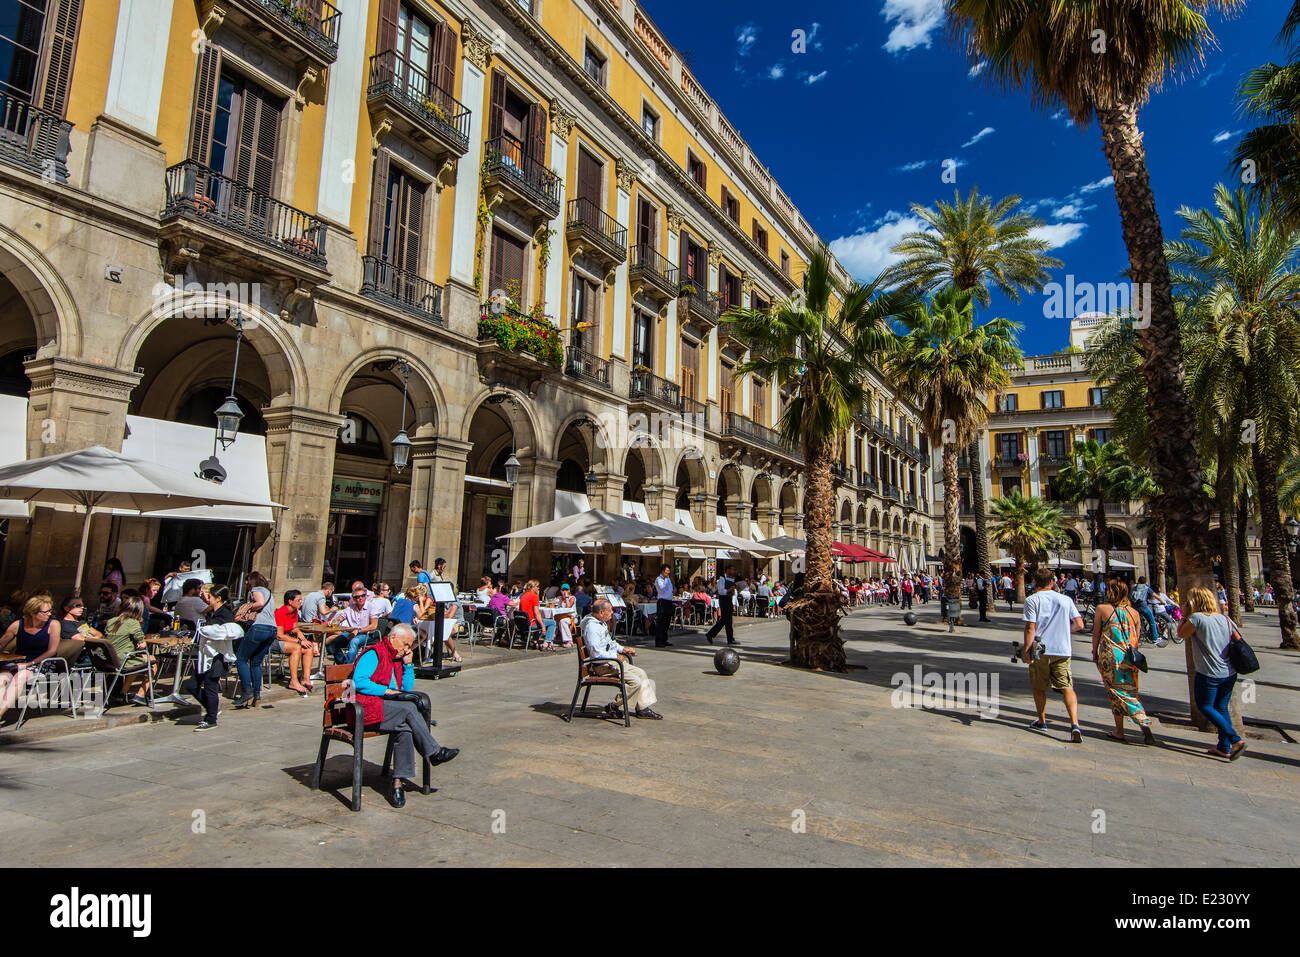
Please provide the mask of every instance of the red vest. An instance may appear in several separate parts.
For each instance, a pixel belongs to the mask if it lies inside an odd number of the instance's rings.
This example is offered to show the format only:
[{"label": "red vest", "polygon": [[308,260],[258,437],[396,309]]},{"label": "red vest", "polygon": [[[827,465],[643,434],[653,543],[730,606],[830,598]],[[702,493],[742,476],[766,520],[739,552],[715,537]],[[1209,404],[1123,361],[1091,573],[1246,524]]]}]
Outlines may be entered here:
[{"label": "red vest", "polygon": [[[372,682],[383,687],[388,688],[396,669],[397,686],[400,691],[404,680],[404,663],[395,656],[395,650],[385,637],[365,652],[367,654],[373,652],[377,657],[378,661],[372,676]],[[383,697],[357,693],[356,700],[363,707],[364,723],[370,725],[382,722],[384,715]]]}]

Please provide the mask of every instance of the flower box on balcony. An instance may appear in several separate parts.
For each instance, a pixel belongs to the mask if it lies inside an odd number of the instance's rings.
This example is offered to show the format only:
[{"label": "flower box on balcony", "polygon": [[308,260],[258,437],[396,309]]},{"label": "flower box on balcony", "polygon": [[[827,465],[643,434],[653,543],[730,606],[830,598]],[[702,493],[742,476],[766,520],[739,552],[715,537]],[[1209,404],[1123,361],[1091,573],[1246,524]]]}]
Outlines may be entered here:
[{"label": "flower box on balcony", "polygon": [[560,330],[543,318],[514,314],[507,312],[495,313],[486,309],[481,313],[478,325],[479,340],[492,338],[503,348],[510,351],[530,353],[558,369],[562,366],[564,353]]},{"label": "flower box on balcony", "polygon": [[296,237],[285,241],[286,246],[293,252],[298,255],[306,257],[310,257],[315,256],[318,250],[317,244],[312,240],[305,237]]},{"label": "flower box on balcony", "polygon": [[200,215],[206,215],[215,212],[216,208],[216,203],[211,198],[200,195],[196,195],[192,201],[196,212]]}]

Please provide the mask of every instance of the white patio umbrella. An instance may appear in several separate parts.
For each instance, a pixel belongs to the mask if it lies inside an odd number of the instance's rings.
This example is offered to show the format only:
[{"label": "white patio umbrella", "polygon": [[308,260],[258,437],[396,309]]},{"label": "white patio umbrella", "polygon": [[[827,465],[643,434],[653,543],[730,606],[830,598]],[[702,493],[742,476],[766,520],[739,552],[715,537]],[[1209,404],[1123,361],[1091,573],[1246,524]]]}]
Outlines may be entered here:
[{"label": "white patio umbrella", "polygon": [[[589,510],[543,523],[503,535],[503,539],[536,539],[547,538],[578,543],[603,544],[656,545],[669,541],[687,541],[687,535],[630,517],[622,516],[599,509]],[[593,546],[593,569],[597,556]]]},{"label": "white patio umbrella", "polygon": [[781,535],[771,538],[762,540],[759,544],[775,548],[781,553],[790,554],[802,553],[806,551],[806,540]]},{"label": "white patio umbrella", "polygon": [[227,505],[283,507],[277,503],[226,490],[219,485],[178,470],[116,452],[105,447],[97,446],[0,467],[0,498],[59,508],[83,508],[85,516],[73,593],[79,596],[92,516],[97,511],[128,509],[142,513],[192,507]]},{"label": "white patio umbrella", "polygon": [[1048,563],[1054,567],[1068,567],[1079,568],[1083,567],[1081,563],[1062,557],[1057,553],[1049,553],[1049,559]]}]

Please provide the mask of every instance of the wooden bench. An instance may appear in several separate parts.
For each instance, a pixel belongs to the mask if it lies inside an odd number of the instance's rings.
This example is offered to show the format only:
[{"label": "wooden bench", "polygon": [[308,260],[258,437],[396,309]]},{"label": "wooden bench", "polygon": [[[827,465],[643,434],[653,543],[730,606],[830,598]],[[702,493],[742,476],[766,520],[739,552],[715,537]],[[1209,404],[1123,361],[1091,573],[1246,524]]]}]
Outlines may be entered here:
[{"label": "wooden bench", "polygon": [[[584,691],[582,709],[585,714],[591,689],[596,686],[615,687],[620,691],[625,727],[630,726],[630,712],[626,690],[624,662],[617,658],[590,658],[581,627],[575,628],[574,637],[578,662],[578,678],[569,713],[564,720],[571,722],[576,709],[579,693]],[[596,675],[591,672],[591,665],[612,662],[618,664],[619,675]]]},{"label": "wooden bench", "polygon": [[[381,773],[387,777],[391,768],[394,743],[390,732],[373,725],[365,726],[363,707],[347,700],[349,683],[355,664],[325,666],[325,678],[322,738],[310,787],[318,791],[330,741],[339,741],[352,746],[354,759],[350,810],[360,811],[364,739],[382,735],[389,736]],[[431,764],[427,755],[423,760],[423,785],[420,790],[425,795],[431,793]],[[430,728],[437,723],[430,718]]]}]

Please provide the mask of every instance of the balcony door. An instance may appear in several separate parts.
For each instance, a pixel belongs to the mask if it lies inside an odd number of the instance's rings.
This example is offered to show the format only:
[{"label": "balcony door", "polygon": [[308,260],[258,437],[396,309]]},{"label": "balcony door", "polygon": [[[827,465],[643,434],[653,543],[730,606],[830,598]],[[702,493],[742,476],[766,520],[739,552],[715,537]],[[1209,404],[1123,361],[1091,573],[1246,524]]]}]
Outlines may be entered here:
[{"label": "balcony door", "polygon": [[0,107],[0,117],[9,133],[26,136],[30,113],[25,104],[43,109],[61,118],[66,115],[66,104],[83,5],[82,0],[0,0]]},{"label": "balcony door", "polygon": [[511,89],[504,74],[499,70],[493,70],[491,76],[490,103],[488,122],[488,139],[493,142],[503,161],[523,172],[543,169],[545,165],[548,119],[545,109],[540,103],[530,102]]},{"label": "balcony door", "polygon": [[707,252],[704,247],[694,241],[688,231],[682,230],[680,244],[681,254],[680,273],[684,281],[690,281],[695,288],[698,295],[703,298],[707,291]]},{"label": "balcony door", "polygon": [[658,209],[654,204],[643,198],[638,198],[637,231],[637,243],[645,252],[654,252],[657,248]]},{"label": "balcony door", "polygon": [[[572,326],[571,339],[572,345],[576,350],[594,352],[599,333],[597,328],[600,285],[573,271],[572,276],[573,299],[572,308]],[[586,325],[586,330],[580,327]]]},{"label": "balcony door", "polygon": [[425,212],[427,184],[413,177],[401,167],[391,164],[387,150],[380,150],[376,159],[370,243],[370,255],[379,260],[377,283],[383,291],[417,307],[419,278],[421,274],[423,243],[423,225]]},{"label": "balcony door", "polygon": [[768,385],[766,381],[755,378],[751,384],[751,418],[760,425],[767,426],[767,409]]},{"label": "balcony door", "polygon": [[633,367],[643,366],[653,371],[653,351],[655,320],[654,316],[637,308],[634,312],[633,327]]},{"label": "balcony door", "polygon": [[491,294],[495,296],[499,292],[503,292],[515,299],[521,310],[524,308],[522,287],[523,283],[525,259],[525,242],[498,228],[494,228],[492,235],[490,282]]},{"label": "balcony door", "polygon": [[454,91],[455,83],[457,37],[448,24],[424,16],[414,7],[398,0],[381,0],[376,50],[379,59],[378,74],[371,79],[389,80],[410,99],[420,103],[431,100],[450,113],[448,100]]},{"label": "balcony door", "polygon": [[697,382],[699,374],[699,344],[689,338],[681,338],[680,383],[681,396],[694,400],[698,400],[697,389]]},{"label": "balcony door", "polygon": [[724,428],[729,420],[730,413],[734,411],[735,368],[732,363],[724,361],[721,364],[719,403]]},{"label": "balcony door", "polygon": [[[604,166],[600,161],[584,148],[579,147],[578,156],[578,168],[577,197],[586,200],[589,210],[581,215],[588,216],[592,212],[601,210],[602,206],[601,200]],[[599,229],[599,217],[592,215],[589,220],[584,217],[584,222]]]}]

